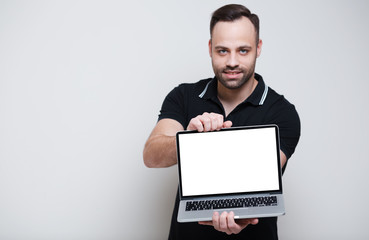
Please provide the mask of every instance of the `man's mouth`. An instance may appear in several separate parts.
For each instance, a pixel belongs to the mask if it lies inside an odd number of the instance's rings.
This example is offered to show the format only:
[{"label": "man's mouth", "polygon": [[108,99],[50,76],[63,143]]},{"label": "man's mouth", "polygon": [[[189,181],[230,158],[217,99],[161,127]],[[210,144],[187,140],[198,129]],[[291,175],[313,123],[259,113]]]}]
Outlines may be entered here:
[{"label": "man's mouth", "polygon": [[242,74],[242,71],[238,70],[226,70],[222,72],[229,78],[235,78],[239,77],[240,74]]}]

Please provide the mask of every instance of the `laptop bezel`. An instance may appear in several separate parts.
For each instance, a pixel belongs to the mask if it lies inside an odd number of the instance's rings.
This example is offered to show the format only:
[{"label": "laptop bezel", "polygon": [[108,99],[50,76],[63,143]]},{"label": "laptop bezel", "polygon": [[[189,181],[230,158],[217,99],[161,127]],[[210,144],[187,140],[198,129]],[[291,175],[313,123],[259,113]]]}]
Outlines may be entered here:
[{"label": "laptop bezel", "polygon": [[211,194],[195,195],[183,196],[182,188],[182,184],[181,163],[180,154],[179,135],[184,134],[202,134],[206,132],[190,131],[180,131],[176,133],[177,158],[178,169],[179,187],[179,193],[181,200],[190,200],[195,198],[225,196],[249,195],[266,194],[264,193],[277,194],[283,194],[282,179],[282,171],[280,159],[280,144],[279,129],[276,124],[267,124],[265,125],[259,125],[245,126],[226,128],[219,130],[219,132],[224,131],[235,131],[245,129],[254,129],[271,128],[275,128],[276,144],[276,149],[277,157],[278,161],[277,161],[279,188],[278,190],[273,189],[273,190],[254,191],[250,192],[243,192],[227,193]]}]

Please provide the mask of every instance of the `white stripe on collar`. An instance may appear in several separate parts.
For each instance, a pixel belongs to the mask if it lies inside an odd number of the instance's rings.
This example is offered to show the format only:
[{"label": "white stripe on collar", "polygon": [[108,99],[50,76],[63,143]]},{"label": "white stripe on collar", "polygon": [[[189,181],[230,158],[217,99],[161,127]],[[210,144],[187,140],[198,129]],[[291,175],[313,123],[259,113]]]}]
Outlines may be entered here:
[{"label": "white stripe on collar", "polygon": [[[259,103],[259,105],[263,105],[268,93],[268,87],[265,83],[265,88],[263,94]],[[199,95],[200,98],[204,98],[203,97],[206,93],[209,85],[212,81],[213,79],[212,80],[208,82],[204,89]]]},{"label": "white stripe on collar", "polygon": [[207,90],[209,85],[212,81],[212,80],[208,82],[206,86],[202,92],[199,96],[200,98],[204,98],[203,97],[205,94]]},{"label": "white stripe on collar", "polygon": [[268,87],[265,83],[265,88],[261,99],[259,103],[259,105],[263,105],[264,102],[267,96],[268,92]]}]

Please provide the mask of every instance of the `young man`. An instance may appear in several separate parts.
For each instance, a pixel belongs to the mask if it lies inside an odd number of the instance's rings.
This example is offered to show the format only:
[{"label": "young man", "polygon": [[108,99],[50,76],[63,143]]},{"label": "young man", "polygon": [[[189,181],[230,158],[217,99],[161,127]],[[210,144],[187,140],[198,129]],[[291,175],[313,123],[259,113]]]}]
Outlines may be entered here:
[{"label": "young man", "polygon": [[[259,18],[244,6],[232,4],[220,8],[213,13],[210,25],[211,38],[209,42],[209,53],[211,57],[215,77],[203,80],[193,84],[182,84],[171,91],[164,100],[157,124],[146,142],[143,154],[144,162],[147,167],[168,167],[177,163],[175,133],[182,130],[213,131],[233,126],[242,126],[264,124],[277,124],[280,130],[281,162],[284,171],[288,159],[293,153],[298,142],[300,134],[300,121],[294,106],[283,97],[265,84],[262,77],[254,72],[256,60],[261,52],[262,42],[259,38]],[[247,219],[235,220],[233,212],[215,212],[212,221],[195,223],[177,223],[178,202],[178,193],[173,214],[169,238],[170,239],[277,239],[277,218]],[[222,176],[213,176],[217,178]]]}]

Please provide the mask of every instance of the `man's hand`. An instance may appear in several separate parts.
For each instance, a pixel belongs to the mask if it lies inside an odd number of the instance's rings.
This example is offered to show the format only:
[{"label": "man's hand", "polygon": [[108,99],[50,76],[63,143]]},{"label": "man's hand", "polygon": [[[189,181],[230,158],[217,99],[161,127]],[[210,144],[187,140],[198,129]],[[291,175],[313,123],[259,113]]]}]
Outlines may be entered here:
[{"label": "man's hand", "polygon": [[228,128],[232,126],[232,122],[230,121],[225,121],[224,123],[224,119],[223,115],[215,113],[209,113],[205,112],[203,114],[191,119],[188,126],[187,125],[187,130],[196,130],[199,132],[205,132],[219,130],[222,128]]},{"label": "man's hand", "polygon": [[220,216],[218,212],[214,212],[212,219],[212,221],[203,221],[198,223],[200,224],[213,226],[216,230],[227,233],[228,235],[233,234],[237,234],[239,233],[250,224],[254,225],[258,223],[258,219],[257,218],[249,219],[242,219],[234,220],[234,214],[232,211],[228,213],[227,212],[223,212]]}]

